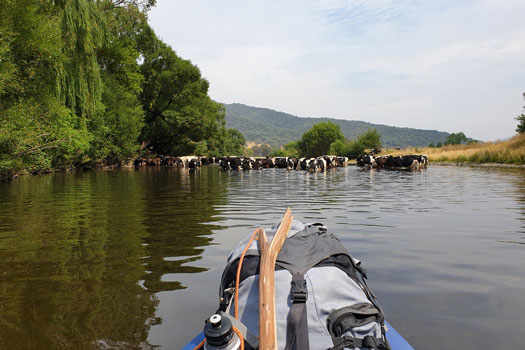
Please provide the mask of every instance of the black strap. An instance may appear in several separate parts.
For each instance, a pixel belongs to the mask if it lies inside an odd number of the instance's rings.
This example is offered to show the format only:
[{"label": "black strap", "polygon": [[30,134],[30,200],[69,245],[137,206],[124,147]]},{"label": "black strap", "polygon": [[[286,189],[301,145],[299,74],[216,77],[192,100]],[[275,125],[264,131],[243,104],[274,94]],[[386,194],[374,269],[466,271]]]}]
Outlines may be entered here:
[{"label": "black strap", "polygon": [[369,335],[362,339],[348,336],[344,336],[337,339],[334,343],[334,347],[327,349],[330,350],[344,350],[345,348],[349,349],[360,348],[358,349],[365,348],[377,350],[388,350],[390,349],[387,343],[382,340]]},{"label": "black strap", "polygon": [[287,334],[285,350],[308,350],[309,348],[308,328],[306,302],[308,295],[306,281],[304,278],[304,273],[297,272],[292,275],[291,290],[291,295],[292,303],[287,321]]}]

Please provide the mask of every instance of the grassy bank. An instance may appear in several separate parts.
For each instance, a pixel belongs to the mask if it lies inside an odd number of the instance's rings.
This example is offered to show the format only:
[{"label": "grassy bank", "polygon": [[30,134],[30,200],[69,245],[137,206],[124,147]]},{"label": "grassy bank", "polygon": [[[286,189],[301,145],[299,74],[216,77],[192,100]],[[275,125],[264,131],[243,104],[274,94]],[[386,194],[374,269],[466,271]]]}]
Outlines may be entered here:
[{"label": "grassy bank", "polygon": [[422,148],[408,148],[400,150],[388,149],[384,149],[382,154],[402,155],[407,154],[426,154],[431,162],[472,163],[478,164],[485,163],[514,164],[525,164],[525,134],[520,134],[508,140],[499,142],[494,142],[478,143],[467,145],[450,145],[437,148],[426,147]]}]

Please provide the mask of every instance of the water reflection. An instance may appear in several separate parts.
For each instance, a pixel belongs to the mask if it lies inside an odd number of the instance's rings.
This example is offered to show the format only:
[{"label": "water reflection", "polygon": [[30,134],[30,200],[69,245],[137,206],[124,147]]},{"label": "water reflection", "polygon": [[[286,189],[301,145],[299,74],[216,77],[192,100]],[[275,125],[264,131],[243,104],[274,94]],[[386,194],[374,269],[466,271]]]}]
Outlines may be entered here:
[{"label": "water reflection", "polygon": [[519,330],[525,327],[525,205],[525,173],[521,171],[448,167],[433,167],[424,172],[363,171],[349,167],[319,174],[272,169],[261,171],[224,173],[215,168],[204,168],[192,174],[180,169],[141,169],[137,171],[95,172],[63,176],[26,177],[9,184],[0,184],[0,348],[33,349],[82,348],[149,348],[158,345],[166,349],[178,349],[202,327],[202,320],[216,309],[218,284],[227,252],[256,226],[274,223],[288,206],[292,207],[295,217],[305,222],[324,222],[368,268],[371,286],[382,301],[389,321],[418,348],[437,349],[519,348],[524,344]]},{"label": "water reflection", "polygon": [[225,204],[226,188],[223,175],[213,169],[203,168],[191,174],[182,169],[143,169],[141,176],[141,186],[148,189],[143,199],[145,209],[143,213],[143,223],[148,233],[144,239],[147,255],[143,260],[147,272],[144,277],[146,288],[152,292],[168,291],[185,288],[179,281],[166,281],[163,276],[170,274],[205,272],[207,268],[194,265],[201,257],[203,248],[211,243],[212,230],[221,228],[213,223],[220,220],[219,211],[214,207]]},{"label": "water reflection", "polygon": [[26,349],[89,348],[152,348],[147,339],[151,326],[162,321],[154,314],[158,304],[157,291],[184,288],[179,282],[163,282],[162,277],[165,273],[200,272],[206,268],[186,265],[198,261],[203,246],[210,244],[211,223],[217,213],[212,207],[225,191],[217,173],[209,176],[181,174],[166,171],[124,172],[113,173],[86,173],[66,176],[60,175],[35,178],[27,177],[8,185],[2,183],[0,190],[0,348]]}]

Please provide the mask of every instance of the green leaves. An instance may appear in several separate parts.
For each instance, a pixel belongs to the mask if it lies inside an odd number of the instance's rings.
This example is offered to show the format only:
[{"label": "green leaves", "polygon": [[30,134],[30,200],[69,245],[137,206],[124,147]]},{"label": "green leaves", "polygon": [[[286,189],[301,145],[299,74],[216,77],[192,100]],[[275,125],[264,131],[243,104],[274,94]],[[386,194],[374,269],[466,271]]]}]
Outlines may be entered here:
[{"label": "green leaves", "polygon": [[344,136],[339,126],[330,122],[322,122],[316,124],[309,130],[303,134],[301,139],[298,143],[298,148],[302,156],[307,157],[315,157],[328,154],[332,143],[338,140],[344,140]]},{"label": "green leaves", "polygon": [[518,122],[518,124],[516,128],[516,132],[521,134],[525,132],[525,114],[521,114],[520,116],[516,117],[516,119]]},{"label": "green leaves", "polygon": [[242,152],[244,143],[242,134],[225,128],[224,107],[208,97],[209,82],[202,77],[199,69],[188,60],[182,59],[167,45],[158,39],[147,23],[146,11],[155,4],[155,0],[73,0],[69,1],[5,0],[0,8],[0,127],[0,171],[9,172],[23,170],[38,171],[56,167],[68,167],[91,162],[117,163],[121,160],[138,155],[139,144],[147,145],[149,151],[168,155],[187,155],[193,153],[219,155]]},{"label": "green leaves", "polygon": [[370,129],[364,133],[360,135],[354,140],[338,140],[331,144],[330,149],[330,154],[334,155],[343,156],[353,159],[357,158],[364,153],[368,151],[381,149],[381,135],[374,129]]},{"label": "green leaves", "polygon": [[149,26],[145,25],[142,35],[138,40],[140,50],[144,61],[141,66],[141,72],[145,78],[141,98],[145,115],[145,125],[139,138],[148,145],[156,153],[177,155],[197,153],[219,155],[230,152],[240,154],[244,140],[243,134],[225,130],[224,123],[224,108],[210,99],[207,94],[210,83],[201,76],[200,70],[189,61],[181,58],[168,46],[160,41]]}]

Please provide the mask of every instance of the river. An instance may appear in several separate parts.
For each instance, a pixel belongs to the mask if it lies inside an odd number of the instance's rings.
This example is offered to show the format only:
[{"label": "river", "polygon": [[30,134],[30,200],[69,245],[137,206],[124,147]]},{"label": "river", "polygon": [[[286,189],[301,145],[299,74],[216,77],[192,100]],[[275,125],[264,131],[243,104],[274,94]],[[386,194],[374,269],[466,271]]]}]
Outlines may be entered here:
[{"label": "river", "polygon": [[418,349],[515,349],[524,347],[525,311],[525,172],[521,170],[432,166],[423,172],[366,171],[351,166],[319,174],[273,169],[260,171],[223,173],[217,167],[205,167],[192,174],[180,169],[151,169],[84,172],[20,178],[8,184],[0,184],[0,349],[38,349],[147,348],[178,349],[201,330],[205,318],[216,309],[219,281],[228,251],[258,225],[267,225],[278,221],[288,205],[295,217],[306,222],[322,222],[338,235],[352,254],[362,260],[369,273],[369,284],[381,301],[389,322]]}]

